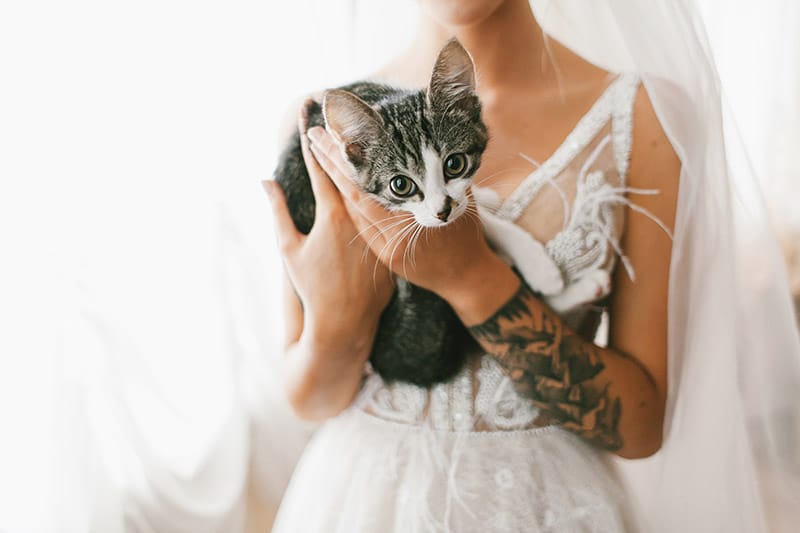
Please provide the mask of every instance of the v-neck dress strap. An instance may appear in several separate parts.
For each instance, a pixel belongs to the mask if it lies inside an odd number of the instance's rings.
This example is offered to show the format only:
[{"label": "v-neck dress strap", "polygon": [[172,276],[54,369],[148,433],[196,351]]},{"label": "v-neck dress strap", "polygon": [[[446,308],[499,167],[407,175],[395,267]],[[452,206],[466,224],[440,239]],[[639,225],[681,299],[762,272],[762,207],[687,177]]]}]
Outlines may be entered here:
[{"label": "v-neck dress strap", "polygon": [[521,155],[537,166],[502,203],[497,213],[511,220],[517,219],[543,185],[551,182],[562,174],[570,163],[574,161],[593,139],[597,138],[605,127],[611,125],[611,134],[617,171],[623,180],[627,174],[628,162],[631,146],[631,138],[633,103],[639,82],[638,77],[632,74],[621,74],[612,82],[579,121],[574,128],[550,157],[540,164],[522,154]]},{"label": "v-neck dress strap", "polygon": [[601,269],[610,274],[619,256],[630,275],[634,275],[619,245],[624,225],[624,207],[633,204],[627,197],[631,194],[650,194],[657,191],[639,191],[627,187],[626,180],[632,143],[633,106],[639,83],[637,76],[625,74],[615,80],[589,110],[550,158],[533,171],[500,206],[497,213],[519,225],[544,245],[549,254],[562,271],[567,285]]}]

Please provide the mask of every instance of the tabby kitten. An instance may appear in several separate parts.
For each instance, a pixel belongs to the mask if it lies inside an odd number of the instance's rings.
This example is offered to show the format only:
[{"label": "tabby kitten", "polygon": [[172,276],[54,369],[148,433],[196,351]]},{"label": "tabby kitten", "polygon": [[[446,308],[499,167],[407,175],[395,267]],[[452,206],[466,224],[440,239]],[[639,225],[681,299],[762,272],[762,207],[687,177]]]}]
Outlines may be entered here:
[{"label": "tabby kitten", "polygon": [[[481,119],[481,106],[476,93],[474,65],[470,56],[457,40],[451,40],[440,50],[427,90],[408,90],[365,81],[326,91],[322,104],[314,103],[307,108],[309,127],[323,125],[339,143],[345,156],[355,168],[357,184],[390,211],[409,214],[408,221],[400,220],[399,225],[410,233],[416,226],[433,227],[446,225],[461,216],[467,208],[467,194],[488,140],[487,130]],[[387,381],[403,381],[425,386],[450,379],[463,365],[470,347],[474,342],[450,306],[435,294],[398,277],[395,294],[381,317],[370,359],[373,368]],[[285,194],[291,215],[298,230],[307,234],[313,225],[315,202],[300,146],[299,134],[295,134],[281,157],[275,175]]]}]

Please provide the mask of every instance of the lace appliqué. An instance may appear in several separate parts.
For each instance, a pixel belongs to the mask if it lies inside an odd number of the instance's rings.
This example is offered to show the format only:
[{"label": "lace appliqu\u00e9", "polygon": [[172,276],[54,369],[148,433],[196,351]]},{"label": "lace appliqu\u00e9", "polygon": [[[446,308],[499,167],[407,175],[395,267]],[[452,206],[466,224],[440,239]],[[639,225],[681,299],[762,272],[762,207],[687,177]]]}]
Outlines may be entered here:
[{"label": "lace appliqu\u00e9", "polygon": [[[497,210],[498,215],[514,220],[518,218],[544,185],[550,185],[559,192],[564,206],[563,228],[544,245],[548,253],[562,270],[569,284],[592,272],[603,269],[610,273],[618,256],[630,278],[634,280],[635,272],[620,246],[617,229],[624,221],[613,212],[621,205],[646,215],[671,236],[667,227],[656,217],[630,200],[627,195],[644,195],[659,194],[657,190],[631,188],[625,185],[632,143],[633,106],[639,83],[638,78],[632,75],[623,75],[611,84],[549,160],[537,168]],[[576,178],[576,193],[571,205],[556,178],[598,134],[610,120],[610,133],[601,138],[584,162]],[[613,151],[616,179],[612,179],[596,162],[610,144]]]},{"label": "lace appliqu\u00e9", "polygon": [[390,421],[408,424],[416,424],[423,421],[428,401],[428,391],[420,387],[404,383],[386,383],[376,374],[369,374],[363,385],[356,402],[361,408],[370,413]]},{"label": "lace appliqu\u00e9", "polygon": [[450,381],[436,385],[429,390],[409,383],[384,383],[377,374],[369,375],[364,383],[355,404],[364,411],[390,421],[416,425],[425,424],[437,429],[452,431],[467,431],[473,429],[473,395],[471,374],[469,367],[465,367]]},{"label": "lace appliqu\u00e9", "polygon": [[538,411],[529,400],[524,399],[517,394],[511,381],[496,361],[488,356],[482,358],[480,367],[476,373],[476,377],[479,385],[475,401],[475,413],[483,424],[491,429],[510,430],[527,428],[532,426],[537,415]]},{"label": "lace appliqu\u00e9", "polygon": [[476,387],[473,391],[473,371],[468,366],[449,382],[436,385],[429,390],[407,383],[385,383],[375,374],[368,376],[355,404],[364,411],[386,420],[405,424],[426,425],[436,429],[450,431],[472,431],[480,429],[497,430],[525,429],[533,426],[538,411],[529,400],[520,397],[514,389],[513,385],[501,368],[490,356],[483,356],[474,374]]}]

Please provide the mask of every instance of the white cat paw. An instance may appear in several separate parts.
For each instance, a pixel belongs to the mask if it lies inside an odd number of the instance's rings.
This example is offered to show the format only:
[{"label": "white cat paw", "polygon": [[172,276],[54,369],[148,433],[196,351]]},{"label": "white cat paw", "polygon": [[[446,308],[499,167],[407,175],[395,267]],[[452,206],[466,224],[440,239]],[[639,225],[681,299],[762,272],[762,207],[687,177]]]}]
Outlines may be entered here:
[{"label": "white cat paw", "polygon": [[556,311],[561,313],[575,309],[585,304],[593,302],[609,294],[611,289],[611,279],[610,274],[605,270],[599,269],[585,275],[581,278],[568,286],[563,292],[547,299],[548,304]]},{"label": "white cat paw", "polygon": [[472,193],[479,210],[483,208],[491,210],[492,212],[497,210],[503,202],[497,192],[488,187],[481,187],[473,184],[471,188]]},{"label": "white cat paw", "polygon": [[563,291],[564,287],[564,280],[561,271],[544,250],[538,250],[532,245],[521,250],[514,259],[516,268],[531,288],[545,295],[550,295],[557,294]]},{"label": "white cat paw", "polygon": [[608,271],[603,269],[599,269],[585,276],[590,279],[595,286],[593,300],[601,298],[609,294],[611,290],[611,277]]}]

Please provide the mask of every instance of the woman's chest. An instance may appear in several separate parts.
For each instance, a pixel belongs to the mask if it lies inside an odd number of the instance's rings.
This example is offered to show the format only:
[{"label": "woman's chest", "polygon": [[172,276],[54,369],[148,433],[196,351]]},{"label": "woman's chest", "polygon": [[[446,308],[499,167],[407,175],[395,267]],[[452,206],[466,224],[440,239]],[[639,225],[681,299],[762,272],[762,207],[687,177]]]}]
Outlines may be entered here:
[{"label": "woman's chest", "polygon": [[481,180],[502,170],[505,175],[501,181],[511,185],[521,182],[529,171],[530,166],[519,154],[524,154],[538,161],[543,161],[551,156],[599,100],[604,98],[609,89],[608,76],[601,76],[589,83],[538,90],[508,90],[482,95],[482,118],[489,131],[489,143],[476,178]]},{"label": "woman's chest", "polygon": [[580,127],[576,128],[556,145],[550,148],[550,139],[545,140],[551,153],[546,157],[534,157],[526,146],[538,140],[534,135],[525,136],[522,143],[517,137],[504,143],[503,137],[496,137],[497,149],[487,151],[485,162],[474,178],[474,184],[488,193],[476,194],[479,201],[489,198],[488,207],[504,219],[514,222],[544,245],[575,223],[606,222],[596,219],[603,214],[597,209],[606,200],[617,200],[613,188],[622,184],[616,166],[613,147],[609,135],[610,125],[606,125],[589,138],[585,138]]}]

